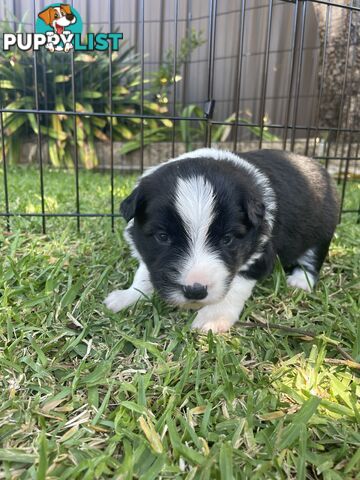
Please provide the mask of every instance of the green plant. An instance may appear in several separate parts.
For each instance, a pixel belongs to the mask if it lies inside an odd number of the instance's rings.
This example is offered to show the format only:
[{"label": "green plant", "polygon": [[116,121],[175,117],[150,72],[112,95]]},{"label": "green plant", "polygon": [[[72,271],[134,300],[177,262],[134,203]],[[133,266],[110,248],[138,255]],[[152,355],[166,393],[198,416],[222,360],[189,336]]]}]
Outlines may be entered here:
[{"label": "green plant", "polygon": [[181,68],[190,58],[192,52],[206,42],[202,36],[202,31],[198,32],[193,29],[188,31],[186,36],[181,40],[178,52],[176,56],[176,66],[175,63],[175,52],[171,47],[165,54],[165,58],[159,69],[152,75],[152,91],[158,102],[163,105],[167,105],[169,101],[169,96],[172,84],[183,80],[180,74]]},{"label": "green plant", "polygon": [[[193,150],[193,143],[204,141],[206,133],[206,123],[203,121],[184,121],[179,122],[178,134],[177,138],[185,143],[186,151]],[[228,140],[231,135],[236,118],[236,114],[234,113],[224,120],[225,125],[212,124],[211,137],[213,142],[224,142]],[[239,117],[239,122],[248,124],[246,127],[252,134],[259,138],[262,133],[262,138],[266,141],[277,141],[280,139],[277,136],[268,131],[268,127],[265,125],[262,132],[260,127],[251,126],[251,121],[243,117]],[[204,111],[197,105],[192,104],[184,107],[180,115],[185,118],[189,117],[204,118]]]},{"label": "green plant", "polygon": [[[75,54],[74,80],[72,76],[71,56],[64,54],[52,54],[42,51],[37,53],[37,71],[39,99],[39,108],[64,112],[73,110],[74,102],[72,91],[72,80],[75,86],[75,109],[79,112],[102,112],[109,113],[109,56],[103,53],[92,52]],[[32,52],[10,52],[0,51],[0,99],[4,109],[35,109],[34,65]],[[134,48],[123,46],[122,51],[112,53],[112,85],[113,89],[112,106],[115,113],[132,115],[140,113],[140,91],[141,79],[139,55],[134,52]],[[74,153],[74,116],[64,113],[60,115],[40,116],[40,131],[48,146],[51,163],[55,166],[72,166]],[[80,160],[85,167],[92,168],[98,163],[95,147],[95,140],[105,141],[109,139],[109,118],[103,117],[81,115],[75,117],[77,133],[77,144]],[[21,113],[5,112],[3,116],[5,133],[5,149],[10,161],[15,163],[19,160],[21,139],[38,134],[38,124],[34,113]],[[113,140],[122,141],[131,140],[139,128],[140,118],[113,118]],[[150,92],[145,87],[143,113],[149,115],[158,115],[162,107],[156,102],[149,100]],[[154,128],[164,124],[170,125],[167,121],[151,120],[144,129]],[[21,23],[17,31],[22,31]]]},{"label": "green plant", "polygon": [[[60,111],[64,113],[57,115],[40,116],[40,133],[48,148],[51,163],[55,166],[72,166],[75,146],[75,127],[77,132],[77,147],[81,163],[87,168],[92,168],[98,164],[95,141],[109,141],[110,117],[80,115],[75,117],[66,113],[74,108],[72,85],[73,81],[75,89],[75,111],[80,112],[101,112],[110,113],[109,82],[109,56],[101,52],[75,53],[74,58],[75,63],[73,79],[71,56],[66,54],[51,54],[46,51],[39,51],[37,55],[37,74],[40,109]],[[124,44],[120,51],[112,53],[112,113],[130,115],[130,117],[113,117],[113,140],[125,142],[122,153],[127,153],[140,147],[141,143],[140,129],[141,119],[136,117],[142,111],[144,115],[154,116],[168,113],[167,106],[153,93],[159,89],[158,80],[162,75],[170,75],[168,67],[164,67],[164,72],[144,79],[144,94],[142,107],[141,90],[142,79],[140,57],[133,48]],[[0,54],[0,101],[4,109],[35,109],[34,67],[33,54],[29,52],[14,51],[6,52],[2,50]],[[39,134],[38,123],[35,113],[5,112],[3,116],[6,154],[11,162],[15,163],[19,161],[21,144],[25,139]],[[173,125],[170,119],[147,118],[143,120],[144,128],[144,144],[165,140],[169,129]],[[181,62],[199,44],[195,32],[189,45],[188,40],[181,43],[180,54]],[[12,27],[9,22],[2,24],[2,32],[12,31]],[[19,22],[17,32],[23,32],[23,23]],[[169,50],[167,58],[172,57]]]},{"label": "green plant", "polygon": [[[182,80],[180,73],[181,68],[185,62],[189,60],[191,53],[197,48],[206,42],[202,37],[202,32],[197,32],[194,30],[190,30],[184,39],[181,40],[179,50],[176,59],[176,70],[174,73],[174,51],[171,47],[165,54],[165,59],[157,71],[150,76],[149,85],[149,89],[156,103],[158,104],[159,112],[163,114],[168,112],[168,108],[169,98],[173,84]],[[144,124],[148,127],[144,132],[142,139],[140,131],[120,148],[120,153],[125,154],[138,149],[142,144],[146,146],[152,143],[171,140],[173,123],[170,119],[166,119],[162,120],[162,125],[150,119],[145,119]]]}]

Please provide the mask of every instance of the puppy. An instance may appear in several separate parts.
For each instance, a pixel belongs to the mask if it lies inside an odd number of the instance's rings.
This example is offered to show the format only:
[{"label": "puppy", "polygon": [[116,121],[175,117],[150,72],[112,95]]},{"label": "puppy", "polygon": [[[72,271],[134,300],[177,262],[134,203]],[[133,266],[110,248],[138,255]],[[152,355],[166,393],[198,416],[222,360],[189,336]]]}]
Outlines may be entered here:
[{"label": "puppy", "polygon": [[199,309],[191,327],[204,331],[225,332],[236,322],[257,281],[271,274],[277,255],[287,273],[287,285],[310,291],[317,281],[320,269],[325,258],[339,217],[339,207],[336,191],[326,170],[317,162],[309,158],[277,150],[265,150],[250,152],[239,155],[211,148],[203,148],[180,156],[145,172],[131,194],[121,204],[121,213],[129,223],[125,235],[139,264],[132,286],[125,290],[115,290],[105,300],[105,305],[115,313],[134,303],[144,295],[150,295],[155,288],[163,298],[172,304]]},{"label": "puppy", "polygon": [[[57,35],[61,35],[67,32],[66,27],[76,22],[76,18],[72,12],[70,5],[62,4],[57,7],[49,7],[38,14],[38,17],[42,19],[46,24],[52,27],[54,31]],[[67,53],[73,46],[70,42],[66,42],[64,48],[60,46],[54,47],[53,43],[48,43],[46,46],[47,49],[53,52],[55,49],[60,51],[65,50]]]}]

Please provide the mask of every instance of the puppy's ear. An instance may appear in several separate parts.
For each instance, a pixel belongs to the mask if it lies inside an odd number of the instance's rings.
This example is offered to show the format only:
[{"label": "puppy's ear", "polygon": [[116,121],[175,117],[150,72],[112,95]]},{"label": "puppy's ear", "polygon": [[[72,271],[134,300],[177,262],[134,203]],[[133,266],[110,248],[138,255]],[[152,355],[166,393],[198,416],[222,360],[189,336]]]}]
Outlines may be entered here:
[{"label": "puppy's ear", "polygon": [[262,201],[257,199],[253,197],[249,197],[247,200],[246,205],[247,211],[247,215],[250,222],[254,227],[258,227],[261,223],[264,217],[265,213],[265,207]]},{"label": "puppy's ear", "polygon": [[140,213],[140,210],[142,210],[145,204],[145,200],[143,196],[140,191],[140,187],[136,187],[133,191],[128,197],[123,200],[120,206],[120,212],[127,222],[134,218],[136,214]]},{"label": "puppy's ear", "polygon": [[41,19],[48,25],[50,25],[51,21],[51,12],[53,8],[51,7],[50,7],[45,10],[39,13],[38,16]]},{"label": "puppy's ear", "polygon": [[64,10],[66,14],[70,14],[72,13],[71,10],[71,6],[66,4],[61,4],[60,7]]}]

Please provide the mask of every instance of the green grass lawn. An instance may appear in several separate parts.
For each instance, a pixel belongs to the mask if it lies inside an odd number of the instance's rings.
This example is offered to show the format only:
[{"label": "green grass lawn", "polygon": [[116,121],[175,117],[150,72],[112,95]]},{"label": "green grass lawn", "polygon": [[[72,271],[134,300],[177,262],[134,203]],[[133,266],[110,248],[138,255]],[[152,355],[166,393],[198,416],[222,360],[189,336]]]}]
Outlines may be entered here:
[{"label": "green grass lawn", "polygon": [[[360,228],[354,215],[346,215],[339,227],[316,291],[310,294],[287,288],[283,273],[279,266],[270,278],[257,286],[241,317],[241,322],[260,322],[263,328],[246,328],[239,324],[227,335],[201,335],[189,329],[194,314],[171,307],[156,297],[118,314],[108,312],[101,302],[112,289],[129,285],[136,266],[122,237],[123,221],[116,219],[116,232],[112,233],[109,219],[82,219],[80,235],[76,230],[76,220],[60,218],[47,220],[47,235],[41,234],[41,219],[11,219],[12,233],[5,232],[6,221],[1,218],[0,261],[0,479],[173,479],[290,479],[359,479],[360,463],[360,368],[359,259]],[[37,170],[12,168],[9,172],[10,210],[20,212],[41,211]],[[74,177],[71,172],[45,171],[46,209],[53,212],[75,211]],[[109,174],[80,172],[81,211],[86,212],[110,211]],[[115,184],[116,206],[134,182],[134,178],[117,175]],[[346,200],[346,208],[357,208],[359,185],[350,184]],[[308,335],[292,330],[268,328],[269,323],[306,331]]]}]

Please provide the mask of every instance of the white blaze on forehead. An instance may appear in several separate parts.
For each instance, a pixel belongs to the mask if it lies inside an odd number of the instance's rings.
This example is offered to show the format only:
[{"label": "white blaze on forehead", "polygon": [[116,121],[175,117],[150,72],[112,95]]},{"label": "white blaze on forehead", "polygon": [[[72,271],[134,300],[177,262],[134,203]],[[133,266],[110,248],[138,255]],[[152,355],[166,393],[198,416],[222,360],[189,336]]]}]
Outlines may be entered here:
[{"label": "white blaze on forehead", "polygon": [[202,176],[194,176],[189,178],[179,178],[177,183],[175,197],[175,208],[180,217],[190,241],[190,247],[184,260],[181,264],[181,269],[179,283],[183,285],[191,285],[195,283],[199,283],[208,287],[208,295],[205,302],[212,302],[221,298],[226,289],[226,284],[229,274],[223,262],[216,252],[211,250],[207,243],[207,238],[210,227],[214,219],[215,195],[213,188],[209,182]]},{"label": "white blaze on forehead", "polygon": [[[181,155],[162,164],[151,167],[143,173],[142,178],[150,175],[160,168],[169,163],[181,160],[195,159],[200,158],[209,158],[220,161],[229,161],[250,174],[253,179],[259,188],[262,194],[265,207],[265,219],[271,230],[272,230],[275,219],[275,214],[277,206],[276,201],[275,194],[267,177],[263,172],[248,161],[233,153],[225,150],[221,150],[214,148],[201,148]],[[267,239],[265,236],[261,243],[266,243]]]},{"label": "white blaze on forehead", "polygon": [[213,189],[210,183],[202,176],[196,176],[185,179],[180,178],[177,183],[175,197],[175,207],[181,218],[193,247],[204,248],[206,241],[206,236],[214,216],[214,205],[215,197]]}]

